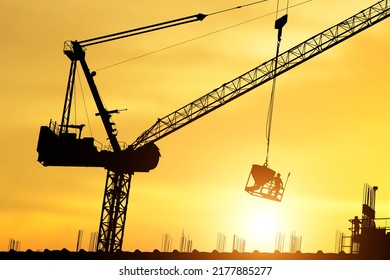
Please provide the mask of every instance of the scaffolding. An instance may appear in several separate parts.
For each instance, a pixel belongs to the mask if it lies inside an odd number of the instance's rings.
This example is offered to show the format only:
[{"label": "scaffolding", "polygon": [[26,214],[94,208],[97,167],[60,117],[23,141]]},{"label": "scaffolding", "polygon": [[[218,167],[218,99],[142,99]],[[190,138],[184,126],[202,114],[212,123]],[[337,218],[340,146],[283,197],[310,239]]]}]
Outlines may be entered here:
[{"label": "scaffolding", "polygon": [[390,218],[375,218],[375,207],[377,186],[372,187],[365,183],[363,195],[362,216],[360,219],[356,215],[353,219],[349,219],[350,224],[349,230],[352,234],[348,235],[341,234],[340,241],[339,250],[351,254],[357,254],[371,258],[377,258],[390,257]]}]

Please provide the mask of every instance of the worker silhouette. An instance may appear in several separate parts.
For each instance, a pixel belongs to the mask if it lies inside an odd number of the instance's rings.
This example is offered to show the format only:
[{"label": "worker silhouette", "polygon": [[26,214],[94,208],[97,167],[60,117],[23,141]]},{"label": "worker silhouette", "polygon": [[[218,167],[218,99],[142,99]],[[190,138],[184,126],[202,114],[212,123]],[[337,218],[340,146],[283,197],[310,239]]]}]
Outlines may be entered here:
[{"label": "worker silhouette", "polygon": [[272,189],[271,187],[270,193],[272,196],[273,192],[276,197],[279,193],[282,188],[283,190],[283,183],[281,177],[280,179],[281,174],[279,173],[278,172],[275,178],[274,176],[273,183],[274,183]]},{"label": "worker silhouette", "polygon": [[359,216],[355,216],[353,220],[352,221],[353,229],[353,233],[354,235],[358,235],[360,231],[360,226],[361,222],[358,217]]}]

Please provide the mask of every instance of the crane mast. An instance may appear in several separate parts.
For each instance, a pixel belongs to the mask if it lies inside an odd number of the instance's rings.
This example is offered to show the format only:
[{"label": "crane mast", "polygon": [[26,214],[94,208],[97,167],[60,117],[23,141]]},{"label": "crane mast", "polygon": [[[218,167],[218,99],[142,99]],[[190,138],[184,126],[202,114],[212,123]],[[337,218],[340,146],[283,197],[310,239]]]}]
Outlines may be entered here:
[{"label": "crane mast", "polygon": [[[390,15],[388,1],[384,0],[377,3],[308,39],[275,57],[269,60],[236,78],[226,83],[186,105],[162,118],[159,118],[154,125],[140,135],[132,144],[134,148],[142,146],[150,142],[154,142],[166,136],[235,99],[299,65],[331,48],[385,19]],[[277,62],[276,69],[274,68],[275,62]]]}]

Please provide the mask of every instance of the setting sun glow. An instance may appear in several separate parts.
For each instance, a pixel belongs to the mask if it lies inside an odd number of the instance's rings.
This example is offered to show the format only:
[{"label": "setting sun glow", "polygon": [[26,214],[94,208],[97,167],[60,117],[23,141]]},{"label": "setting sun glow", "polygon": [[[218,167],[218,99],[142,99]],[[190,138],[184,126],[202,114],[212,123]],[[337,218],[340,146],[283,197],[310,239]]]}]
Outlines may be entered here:
[{"label": "setting sun glow", "polygon": [[264,209],[256,209],[256,206],[251,213],[246,215],[245,222],[246,226],[245,235],[248,239],[254,241],[259,245],[257,250],[272,252],[274,249],[275,244],[275,239],[278,232],[281,231],[281,225],[278,213],[271,213],[270,210]]}]

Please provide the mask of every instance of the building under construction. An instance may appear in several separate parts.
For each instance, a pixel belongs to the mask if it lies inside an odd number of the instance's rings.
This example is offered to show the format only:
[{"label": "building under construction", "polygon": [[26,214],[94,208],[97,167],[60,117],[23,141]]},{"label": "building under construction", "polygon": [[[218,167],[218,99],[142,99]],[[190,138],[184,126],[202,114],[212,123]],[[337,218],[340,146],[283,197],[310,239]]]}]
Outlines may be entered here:
[{"label": "building under construction", "polygon": [[390,218],[377,218],[375,208],[377,186],[372,187],[367,184],[364,187],[363,195],[362,214],[361,219],[357,216],[349,220],[351,224],[350,229],[351,235],[347,236],[342,235],[340,246],[340,251],[343,251],[347,253],[360,255],[359,256],[364,259],[390,259]]}]

